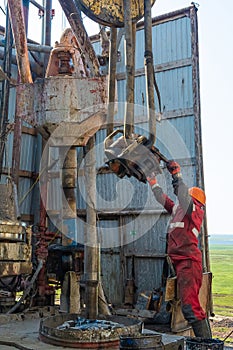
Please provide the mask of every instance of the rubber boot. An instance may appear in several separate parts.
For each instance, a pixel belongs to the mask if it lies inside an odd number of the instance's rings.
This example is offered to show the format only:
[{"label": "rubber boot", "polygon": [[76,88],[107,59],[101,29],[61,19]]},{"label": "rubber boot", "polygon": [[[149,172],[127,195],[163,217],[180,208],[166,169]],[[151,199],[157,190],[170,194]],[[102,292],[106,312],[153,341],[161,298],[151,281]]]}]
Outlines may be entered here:
[{"label": "rubber boot", "polygon": [[212,338],[212,334],[208,319],[204,319],[202,320],[196,321],[192,323],[191,324],[196,338],[197,337],[203,338],[210,339]]}]

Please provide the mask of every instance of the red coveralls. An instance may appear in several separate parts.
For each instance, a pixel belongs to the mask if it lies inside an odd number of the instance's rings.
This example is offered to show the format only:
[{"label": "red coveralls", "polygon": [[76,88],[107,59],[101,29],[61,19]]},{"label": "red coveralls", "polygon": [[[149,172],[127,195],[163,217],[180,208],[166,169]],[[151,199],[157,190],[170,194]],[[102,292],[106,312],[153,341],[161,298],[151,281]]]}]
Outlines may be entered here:
[{"label": "red coveralls", "polygon": [[[160,194],[156,194],[156,190],[152,189],[156,198],[172,216],[169,226],[168,233],[168,239],[167,252],[171,259],[176,270],[177,280],[177,287],[179,291],[179,295],[181,300],[181,305],[183,314],[186,320],[191,323],[196,321],[206,319],[206,314],[200,304],[198,296],[202,281],[202,255],[200,250],[198,247],[198,237],[204,214],[201,203],[191,197],[189,200],[189,211],[187,208],[182,208],[180,201],[178,206],[160,189]],[[186,189],[188,188],[183,184]]]}]

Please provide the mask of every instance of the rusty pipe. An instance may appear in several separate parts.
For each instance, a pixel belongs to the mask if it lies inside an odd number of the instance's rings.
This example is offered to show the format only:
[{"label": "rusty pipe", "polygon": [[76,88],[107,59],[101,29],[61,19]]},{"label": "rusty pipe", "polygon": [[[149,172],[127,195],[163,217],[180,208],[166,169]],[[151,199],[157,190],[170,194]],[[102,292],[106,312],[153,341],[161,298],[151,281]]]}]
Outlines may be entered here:
[{"label": "rusty pipe", "polygon": [[95,156],[95,144],[94,137],[91,137],[88,142],[86,149],[86,154],[84,159],[85,163],[85,175],[86,197],[86,224],[87,222],[85,233],[84,261],[85,288],[87,310],[86,308],[87,318],[96,318],[98,314],[98,290],[99,262],[97,230],[96,203],[96,174],[95,165],[96,161]]},{"label": "rusty pipe", "polygon": [[115,101],[116,79],[116,70],[117,54],[116,56],[117,48],[117,28],[113,27],[111,29],[110,52],[109,67],[109,71],[108,92],[109,90],[108,97],[108,104],[107,125],[107,135],[109,135],[113,132],[114,128],[114,113]]},{"label": "rusty pipe", "polygon": [[8,0],[9,13],[12,29],[16,50],[16,56],[20,79],[22,83],[31,83],[33,82],[30,68],[30,64],[27,45],[26,29],[25,24],[23,8],[21,0]]},{"label": "rusty pipe", "polygon": [[136,25],[132,23],[132,15],[131,11],[132,7],[132,0],[123,0],[124,10],[124,19],[125,35],[126,57],[126,106],[124,122],[124,134],[125,138],[130,138],[133,132],[134,128],[134,86],[135,64],[135,45]]},{"label": "rusty pipe", "polygon": [[153,64],[152,41],[152,28],[151,5],[151,0],[144,0],[144,26],[145,48],[145,73],[146,77],[147,95],[147,108],[149,128],[150,135],[149,139],[152,144],[154,144],[156,139],[156,118],[155,111],[154,88],[154,69]]},{"label": "rusty pipe", "polygon": [[45,17],[45,45],[50,46],[51,44],[51,16],[52,4],[52,0],[46,0]]}]

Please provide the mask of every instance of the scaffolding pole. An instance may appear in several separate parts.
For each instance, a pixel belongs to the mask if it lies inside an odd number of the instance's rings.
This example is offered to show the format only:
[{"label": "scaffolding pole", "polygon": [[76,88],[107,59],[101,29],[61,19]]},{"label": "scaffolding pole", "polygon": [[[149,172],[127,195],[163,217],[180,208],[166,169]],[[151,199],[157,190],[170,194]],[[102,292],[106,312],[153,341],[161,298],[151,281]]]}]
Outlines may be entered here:
[{"label": "scaffolding pole", "polygon": [[99,271],[98,273],[99,258],[98,260],[99,253],[99,249],[97,240],[96,215],[96,189],[95,150],[94,146],[95,144],[94,137],[90,138],[86,147],[85,164],[86,205],[86,229],[85,236],[84,259],[85,292],[86,300],[86,314],[87,318],[94,319],[98,316],[98,279]]}]

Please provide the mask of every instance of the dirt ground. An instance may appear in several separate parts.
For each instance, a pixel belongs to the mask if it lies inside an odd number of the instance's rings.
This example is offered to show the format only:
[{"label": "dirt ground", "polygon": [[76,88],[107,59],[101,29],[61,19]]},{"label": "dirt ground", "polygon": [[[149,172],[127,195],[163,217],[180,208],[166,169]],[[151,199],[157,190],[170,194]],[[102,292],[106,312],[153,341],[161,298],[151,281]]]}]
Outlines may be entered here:
[{"label": "dirt ground", "polygon": [[[3,350],[15,349],[15,346],[3,345],[5,340],[6,343],[10,341],[18,344],[25,347],[17,347],[22,349],[39,350],[54,350],[58,348],[52,345],[46,344],[38,340],[38,334],[40,322],[40,317],[49,316],[44,314],[39,316],[38,314],[33,312],[31,315],[28,312],[23,319],[18,315],[1,315],[0,320],[0,349]],[[213,338],[217,338],[221,340],[227,339],[224,342],[224,350],[233,350],[233,317],[225,317],[215,316],[214,318],[210,319],[210,323],[213,335]]]},{"label": "dirt ground", "polygon": [[225,345],[232,347],[233,347],[233,317],[229,317],[215,316],[214,318],[210,318],[210,323],[212,331],[213,338],[218,338],[222,340],[224,340]]}]

